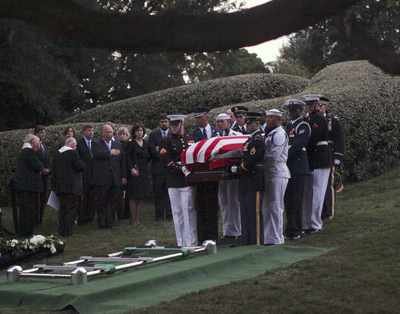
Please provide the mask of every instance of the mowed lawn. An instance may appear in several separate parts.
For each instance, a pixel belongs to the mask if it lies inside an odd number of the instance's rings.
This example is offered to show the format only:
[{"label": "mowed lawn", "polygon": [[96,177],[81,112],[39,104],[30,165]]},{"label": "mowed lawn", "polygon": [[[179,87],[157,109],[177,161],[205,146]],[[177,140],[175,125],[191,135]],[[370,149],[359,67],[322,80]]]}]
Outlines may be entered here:
[{"label": "mowed lawn", "polygon": [[[348,185],[338,199],[335,219],[328,224],[323,232],[292,243],[296,245],[301,245],[336,248],[333,251],[317,258],[300,262],[289,267],[265,274],[256,278],[186,295],[174,301],[143,309],[129,312],[133,314],[142,313],[302,313],[400,313],[400,168],[383,176],[363,183]],[[146,239],[158,239],[165,244],[174,244],[174,237],[172,223],[154,223],[152,207],[147,206],[143,213],[143,224],[134,228],[124,221],[110,230],[97,230],[95,225],[77,227],[74,236],[67,240],[67,246],[64,254],[51,258],[49,262],[72,259],[80,255],[95,255],[118,250],[126,245],[142,245]],[[42,231],[47,233],[55,231],[55,215],[47,215]],[[0,309],[0,313],[28,313],[30,310]]]}]

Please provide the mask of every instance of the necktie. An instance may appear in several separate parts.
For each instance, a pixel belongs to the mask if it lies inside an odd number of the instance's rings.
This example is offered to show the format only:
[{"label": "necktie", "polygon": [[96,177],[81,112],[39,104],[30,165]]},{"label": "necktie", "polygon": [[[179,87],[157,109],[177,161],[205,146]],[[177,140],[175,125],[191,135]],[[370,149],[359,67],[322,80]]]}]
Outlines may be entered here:
[{"label": "necktie", "polygon": [[203,132],[203,137],[204,139],[208,139],[207,133],[205,128],[203,128],[202,134]]}]

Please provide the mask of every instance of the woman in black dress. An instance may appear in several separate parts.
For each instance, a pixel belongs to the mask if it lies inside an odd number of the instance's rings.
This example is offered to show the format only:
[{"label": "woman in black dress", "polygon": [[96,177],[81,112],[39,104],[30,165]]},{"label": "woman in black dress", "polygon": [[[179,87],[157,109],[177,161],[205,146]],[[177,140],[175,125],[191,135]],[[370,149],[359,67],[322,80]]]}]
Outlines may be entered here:
[{"label": "woman in black dress", "polygon": [[132,140],[129,145],[128,152],[128,190],[129,204],[131,215],[131,223],[136,225],[140,223],[139,217],[140,207],[144,199],[149,195],[150,189],[150,183],[148,165],[150,158],[150,152],[148,143],[144,140],[145,130],[142,124],[137,124],[132,127]]},{"label": "woman in black dress", "polygon": [[[131,136],[129,131],[127,127],[119,127],[116,133],[116,137],[118,141],[122,144],[122,149],[125,156],[127,156],[131,139],[130,138]],[[129,201],[127,189],[127,185],[123,185],[122,203],[119,210],[117,214],[118,219],[128,219],[130,216]]]}]

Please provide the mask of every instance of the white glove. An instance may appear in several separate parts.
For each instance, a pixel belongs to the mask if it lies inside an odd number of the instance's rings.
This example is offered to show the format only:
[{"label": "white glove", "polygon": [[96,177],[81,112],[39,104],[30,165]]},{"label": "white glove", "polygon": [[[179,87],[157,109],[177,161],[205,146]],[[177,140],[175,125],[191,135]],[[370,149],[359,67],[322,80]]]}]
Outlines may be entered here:
[{"label": "white glove", "polygon": [[338,159],[334,159],[334,164],[335,166],[339,166],[341,163],[342,162]]}]

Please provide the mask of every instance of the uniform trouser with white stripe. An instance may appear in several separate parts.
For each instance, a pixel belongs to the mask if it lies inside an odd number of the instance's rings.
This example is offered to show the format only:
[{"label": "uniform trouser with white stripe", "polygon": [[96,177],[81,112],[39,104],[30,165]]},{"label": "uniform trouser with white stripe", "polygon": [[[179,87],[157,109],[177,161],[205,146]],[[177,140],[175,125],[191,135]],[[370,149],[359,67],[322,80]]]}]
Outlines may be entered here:
[{"label": "uniform trouser with white stripe", "polygon": [[304,229],[313,229],[318,230],[322,229],[323,222],[322,224],[321,214],[323,206],[324,200],[329,178],[330,170],[329,168],[325,168],[321,169],[314,169],[311,176],[311,182],[309,183],[310,189],[312,185],[312,195],[308,195],[308,200],[304,209],[303,216],[303,225]]},{"label": "uniform trouser with white stripe", "polygon": [[232,236],[237,237],[241,235],[241,223],[239,195],[239,180],[234,180],[220,181],[218,189],[218,198],[220,209],[222,213],[223,231],[223,236]]},{"label": "uniform trouser with white stripe", "polygon": [[171,207],[175,229],[176,237],[178,246],[183,247],[195,246],[198,244],[197,235],[197,221],[196,212],[193,206],[193,187],[183,187],[181,188],[168,188],[169,198],[170,196]]},{"label": "uniform trouser with white stripe", "polygon": [[283,225],[284,203],[284,197],[288,181],[288,178],[272,177],[265,181],[265,188],[263,202],[263,212],[264,238],[264,244],[284,244]]},{"label": "uniform trouser with white stripe", "polygon": [[322,220],[328,219],[332,219],[334,216],[335,204],[336,192],[334,186],[334,181],[335,169],[333,166],[330,171],[330,173],[326,192],[325,196],[324,203],[321,215]]}]

